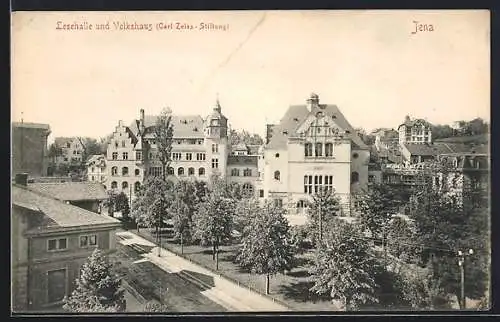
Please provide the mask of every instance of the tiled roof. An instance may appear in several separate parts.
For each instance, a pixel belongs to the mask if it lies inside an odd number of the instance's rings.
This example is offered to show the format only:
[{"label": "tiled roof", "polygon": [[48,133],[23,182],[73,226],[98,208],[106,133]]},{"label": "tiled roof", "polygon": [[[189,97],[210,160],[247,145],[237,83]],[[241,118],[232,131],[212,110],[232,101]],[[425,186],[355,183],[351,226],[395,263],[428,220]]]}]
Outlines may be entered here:
[{"label": "tiled roof", "polygon": [[423,119],[414,119],[412,120],[406,119],[402,124],[398,126],[398,130],[402,125],[408,126],[406,127],[411,127],[418,123],[423,124],[426,126],[431,126],[431,124],[425,120]]},{"label": "tiled roof", "polygon": [[247,145],[243,143],[240,143],[236,145],[231,149],[234,151],[248,151],[248,149]]},{"label": "tiled roof", "polygon": [[47,124],[23,122],[12,122],[12,127],[16,127],[31,128],[35,128],[39,129],[50,130],[50,126]]},{"label": "tiled roof", "polygon": [[442,154],[453,153],[460,153],[469,152],[474,149],[469,145],[457,143],[436,142],[432,144],[405,144],[405,146],[412,155],[433,156]]},{"label": "tiled roof", "polygon": [[61,147],[66,146],[67,143],[72,143],[74,139],[73,137],[56,137],[54,140],[54,144],[59,147]]},{"label": "tiled roof", "polygon": [[244,156],[228,156],[228,165],[240,165],[245,166],[245,165],[249,166],[253,166],[257,167],[258,165],[258,156],[251,156],[248,155]]},{"label": "tiled roof", "polygon": [[[174,137],[181,138],[204,138],[204,133],[203,131],[204,127],[204,121],[202,117],[197,115],[190,115],[182,116],[172,115],[171,123],[173,126],[174,133]],[[154,126],[156,124],[157,116],[153,115],[145,115],[144,120],[144,124],[146,128]],[[138,120],[134,120],[130,126],[133,133],[139,133],[139,124]]]},{"label": "tiled roof", "polygon": [[106,215],[99,214],[80,208],[32,191],[23,187],[13,185],[11,190],[12,194],[12,204],[34,210],[37,209],[51,220],[46,221],[42,228],[73,227],[104,224],[120,224],[118,220]]},{"label": "tiled roof", "polygon": [[352,143],[359,148],[366,149],[366,145],[346,119],[336,105],[319,104],[319,105],[313,107],[311,111],[309,111],[306,105],[291,105],[278,125],[272,126],[272,135],[268,144],[267,143],[267,148],[274,149],[285,149],[288,140],[288,136],[293,136],[297,134],[296,131],[306,118],[311,114],[315,115],[319,111],[323,112],[325,115],[334,116],[335,118],[335,123],[344,130],[347,130],[351,133],[349,134]]},{"label": "tiled roof", "polygon": [[36,183],[28,184],[28,188],[60,200],[68,201],[91,200],[103,200],[108,197],[104,187],[100,183],[94,182],[65,182],[61,183]]}]

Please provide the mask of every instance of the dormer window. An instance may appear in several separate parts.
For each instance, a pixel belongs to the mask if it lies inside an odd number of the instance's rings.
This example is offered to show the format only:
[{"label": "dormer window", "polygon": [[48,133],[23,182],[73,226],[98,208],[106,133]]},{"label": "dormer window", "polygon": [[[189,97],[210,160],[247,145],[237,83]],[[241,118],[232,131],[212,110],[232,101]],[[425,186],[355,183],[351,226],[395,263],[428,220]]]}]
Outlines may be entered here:
[{"label": "dormer window", "polygon": [[219,120],[217,119],[212,119],[211,121],[211,125],[214,126],[218,126],[219,124]]}]

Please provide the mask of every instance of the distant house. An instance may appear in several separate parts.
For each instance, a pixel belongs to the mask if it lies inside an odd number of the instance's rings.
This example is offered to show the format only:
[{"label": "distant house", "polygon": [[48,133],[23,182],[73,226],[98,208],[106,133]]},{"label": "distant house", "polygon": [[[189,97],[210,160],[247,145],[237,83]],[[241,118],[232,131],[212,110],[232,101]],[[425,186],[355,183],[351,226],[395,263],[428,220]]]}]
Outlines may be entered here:
[{"label": "distant house", "polygon": [[380,129],[372,133],[375,137],[375,142],[374,144],[377,150],[377,151],[388,150],[392,150],[396,149],[397,151],[399,140],[399,134],[396,130],[392,129]]},{"label": "distant house", "polygon": [[12,160],[12,172],[13,174],[26,172],[35,177],[46,176],[48,169],[48,158],[47,139],[51,132],[49,124],[43,124],[20,122],[22,123],[12,123],[12,152],[11,156]]},{"label": "distant house", "polygon": [[82,265],[95,248],[100,248],[105,254],[115,250],[115,231],[120,225],[120,221],[105,215],[101,215],[63,202],[29,187],[26,182],[26,177],[18,176],[16,183],[12,185],[11,242],[11,257],[12,273],[11,278],[13,311],[19,312],[47,310],[53,307],[60,307],[64,296],[69,296],[75,287],[74,281],[78,276]]},{"label": "distant house", "polygon": [[90,182],[98,182],[105,185],[106,179],[106,155],[93,155],[86,161],[87,173],[87,180]]},{"label": "distant house", "polygon": [[28,184],[30,189],[39,193],[84,209],[94,212],[100,212],[100,206],[101,202],[108,198],[106,191],[103,185],[97,182],[70,182],[48,183],[43,183],[37,182]]},{"label": "distant house", "polygon": [[416,119],[412,120],[409,116],[406,116],[404,122],[398,126],[399,140],[399,144],[423,144],[432,142],[432,137],[431,124],[423,119]]},{"label": "distant house", "polygon": [[83,160],[84,147],[80,138],[76,137],[56,137],[54,141],[54,145],[61,151],[60,155],[56,156],[55,161],[56,165],[63,164],[81,164]]}]

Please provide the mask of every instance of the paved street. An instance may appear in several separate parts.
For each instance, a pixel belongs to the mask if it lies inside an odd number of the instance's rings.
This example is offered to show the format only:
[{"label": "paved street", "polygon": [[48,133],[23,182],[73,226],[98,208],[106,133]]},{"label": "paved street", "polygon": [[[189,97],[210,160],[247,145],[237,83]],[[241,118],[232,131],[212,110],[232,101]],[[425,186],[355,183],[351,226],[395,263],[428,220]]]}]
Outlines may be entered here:
[{"label": "paved street", "polygon": [[[218,303],[220,307],[224,308],[229,311],[287,311],[288,309],[266,297],[239,286],[217,275],[206,269],[168,251],[161,248],[161,257],[157,256],[158,252],[158,248],[152,243],[130,232],[119,232],[117,235],[119,239],[120,249],[125,249],[128,253],[132,252],[136,254],[134,267],[140,267],[149,271],[154,271],[152,279],[161,281],[162,274],[169,277],[161,287],[169,287],[168,294],[172,293],[171,287],[181,292],[174,293],[181,297],[188,291],[190,301],[196,292],[207,299],[211,299],[210,303]],[[191,308],[184,311],[201,311],[192,304]],[[197,297],[195,297],[197,301],[202,301]],[[142,254],[138,250],[142,248]],[[168,301],[170,296],[166,296]]]},{"label": "paved street", "polygon": [[222,312],[227,310],[224,307],[212,301],[206,296],[202,294],[203,289],[198,286],[186,280],[178,274],[166,272],[147,260],[142,259],[142,253],[147,250],[147,246],[125,245],[121,243],[117,243],[117,253],[114,257],[114,261],[118,261],[118,271],[125,281],[125,287],[127,290],[127,312],[141,311],[145,303],[149,301],[161,302],[167,306],[168,312]]}]

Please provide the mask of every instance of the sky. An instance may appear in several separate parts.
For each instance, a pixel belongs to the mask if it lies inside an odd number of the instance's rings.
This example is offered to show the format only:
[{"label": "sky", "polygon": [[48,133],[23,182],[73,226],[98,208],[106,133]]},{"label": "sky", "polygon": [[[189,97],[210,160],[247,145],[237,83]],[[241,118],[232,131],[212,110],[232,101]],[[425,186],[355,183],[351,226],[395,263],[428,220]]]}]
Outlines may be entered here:
[{"label": "sky", "polygon": [[[303,104],[312,92],[317,93],[321,103],[336,104],[354,127],[362,127],[368,131],[380,127],[396,128],[407,115],[442,124],[479,117],[490,120],[490,24],[488,11],[380,11],[361,10],[355,11],[131,12],[13,12],[11,31],[12,35],[12,96],[11,121],[48,123],[52,131],[49,141],[58,136],[88,136],[98,138],[112,133],[121,119],[127,124],[139,117],[139,110],[144,109],[147,114],[156,114],[168,106],[176,114],[205,116],[210,113],[218,97],[224,113],[232,127],[264,135],[266,123],[277,123],[290,105]],[[211,23],[224,26],[226,30],[175,29],[177,22],[194,26]],[[151,24],[152,30],[116,30],[115,23]],[[57,30],[58,26],[75,23],[93,25],[93,30]],[[427,31],[415,32],[415,21],[427,25]],[[159,23],[166,25],[173,23],[174,30],[158,29]],[[96,30],[96,25],[110,25],[109,30]]]}]

